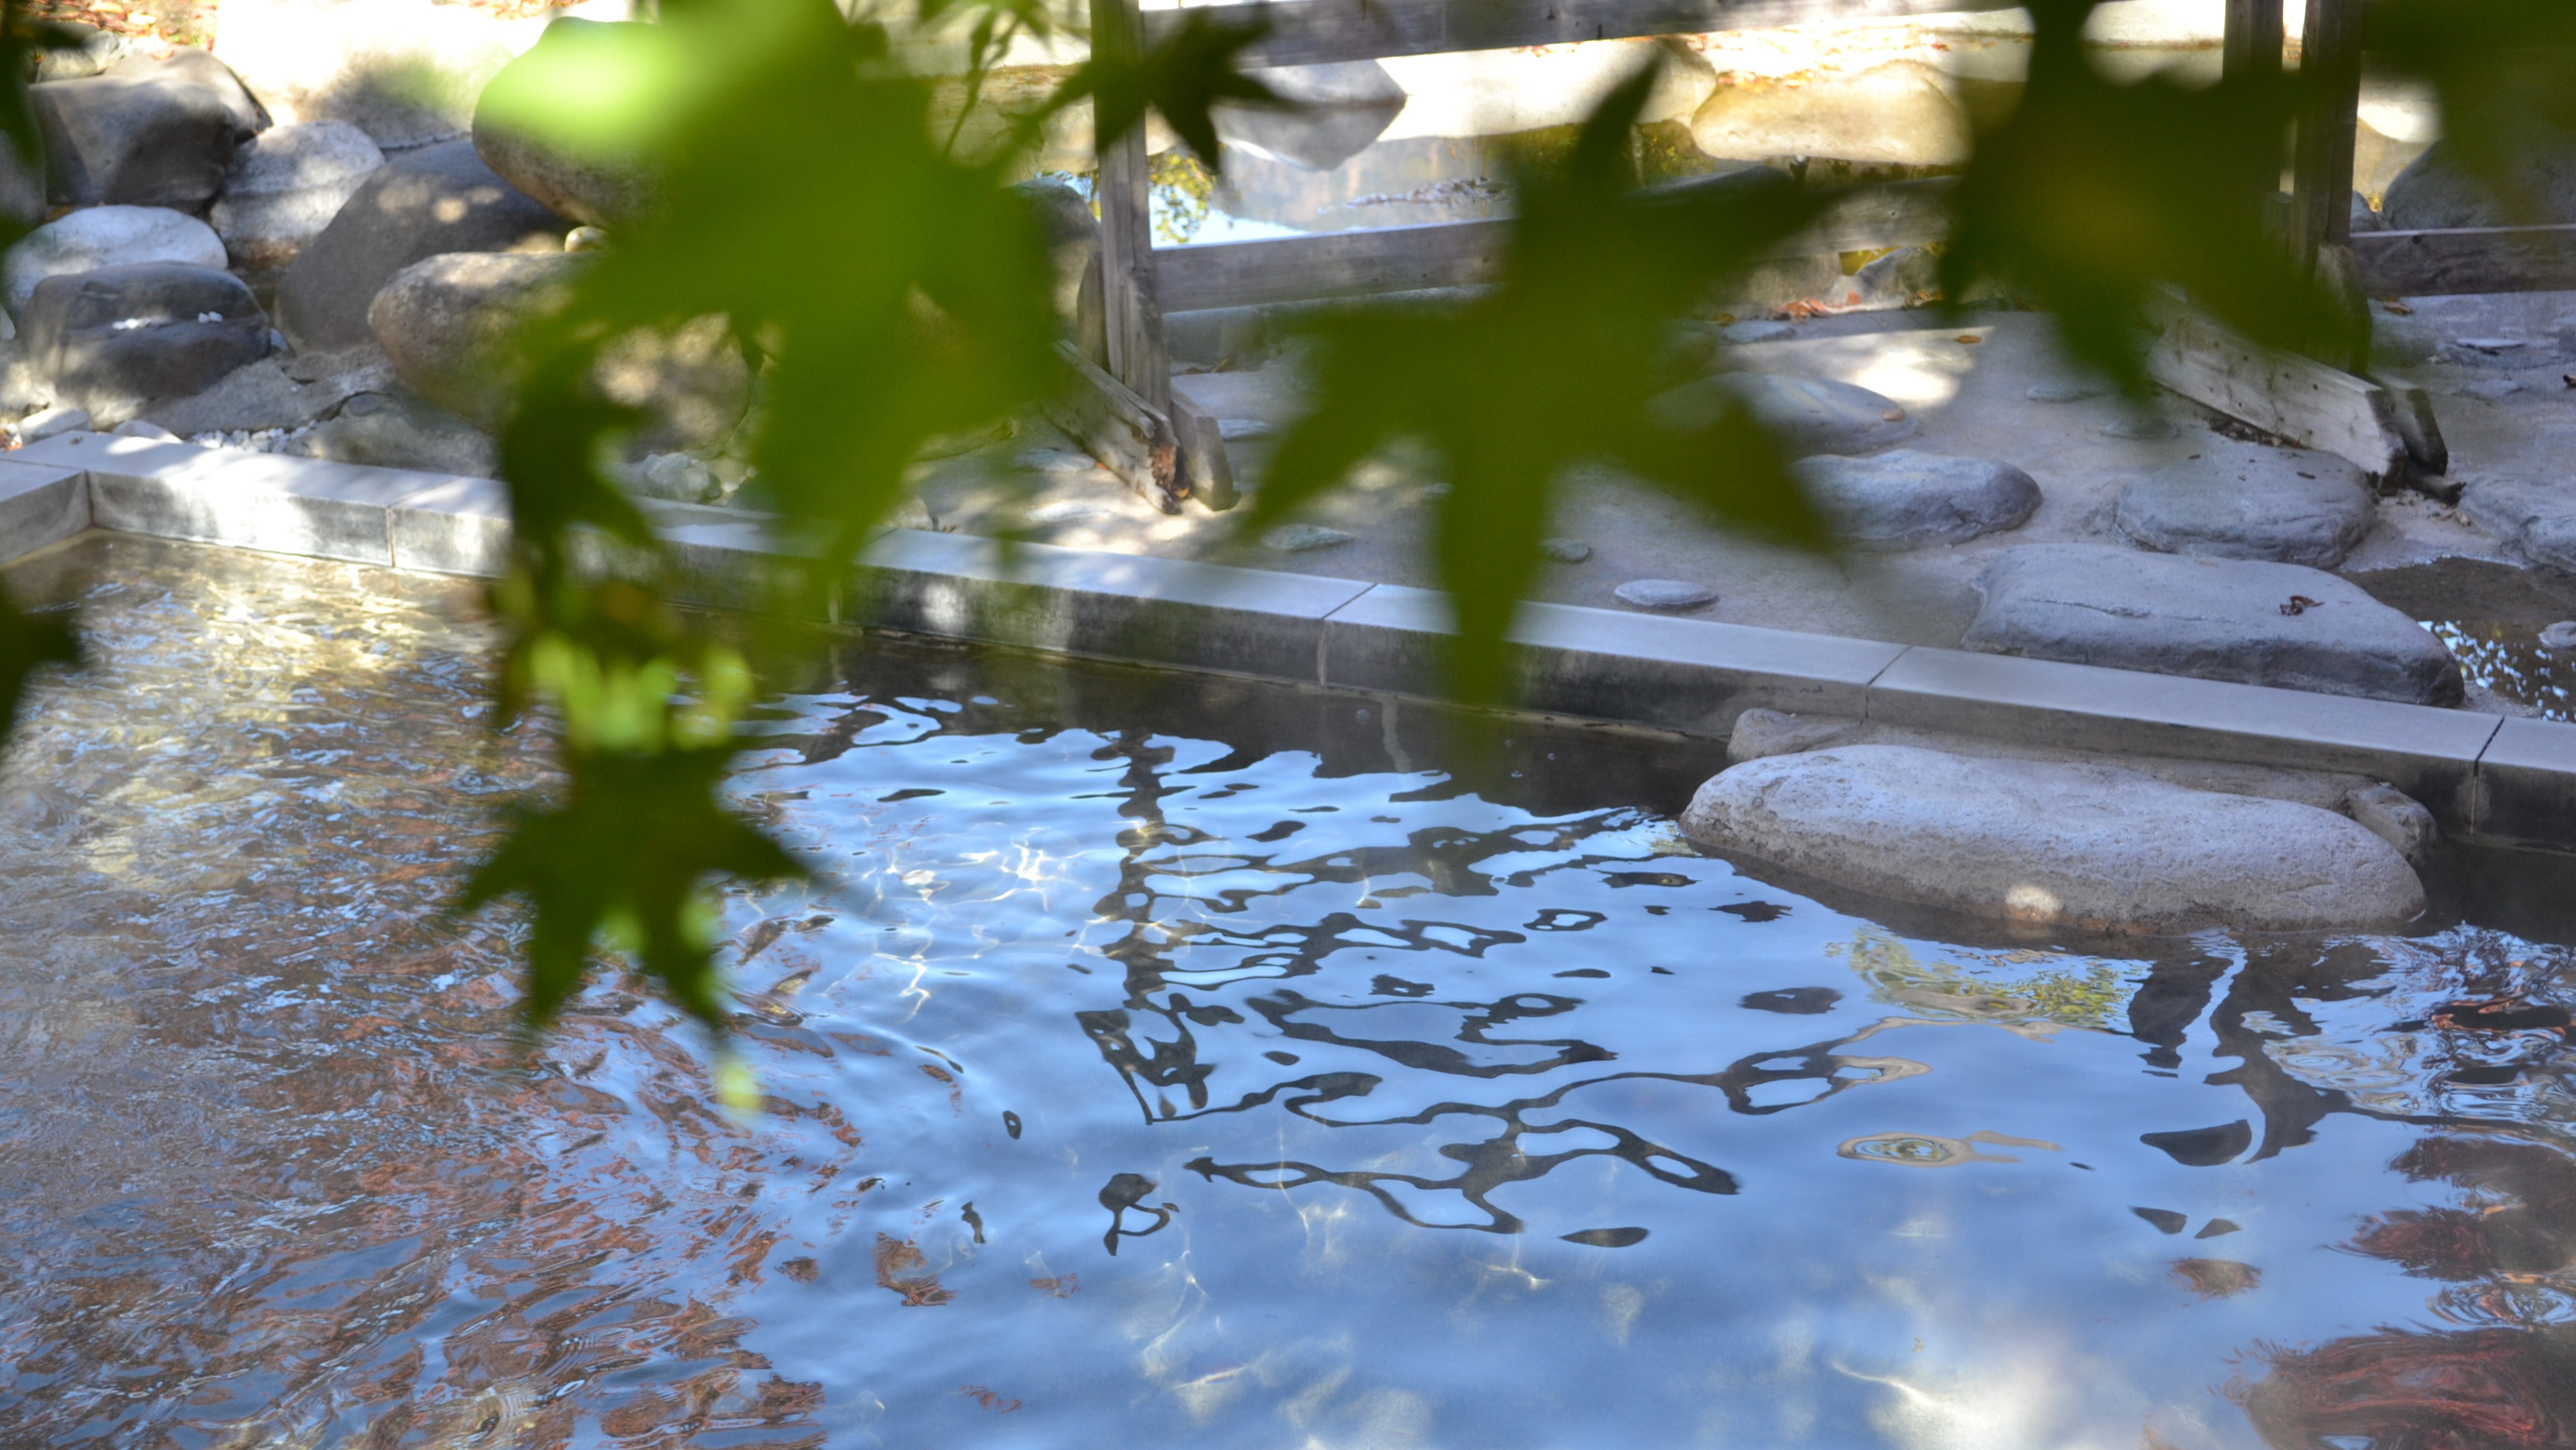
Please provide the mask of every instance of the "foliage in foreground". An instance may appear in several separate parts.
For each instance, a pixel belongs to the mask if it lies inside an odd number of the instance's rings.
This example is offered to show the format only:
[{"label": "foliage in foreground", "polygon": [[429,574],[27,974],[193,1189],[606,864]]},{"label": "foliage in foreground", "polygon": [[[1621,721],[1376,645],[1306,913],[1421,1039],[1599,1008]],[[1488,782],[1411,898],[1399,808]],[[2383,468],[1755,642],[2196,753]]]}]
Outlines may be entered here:
[{"label": "foliage in foreground", "polygon": [[[827,0],[665,0],[660,23],[567,35],[525,124],[570,150],[652,158],[667,180],[660,219],[619,234],[563,310],[529,332],[518,402],[501,440],[515,528],[509,571],[490,596],[507,632],[500,719],[551,711],[567,787],[524,811],[460,904],[524,894],[534,908],[529,1018],[540,1025],[580,987],[601,945],[626,954],[692,1015],[721,1031],[711,891],[716,880],[779,880],[799,865],[724,806],[723,783],[751,681],[740,656],[672,608],[674,560],[602,465],[640,418],[596,394],[592,364],[621,337],[721,315],[759,369],[765,394],[753,454],[769,507],[801,521],[780,599],[811,610],[902,496],[905,468],[931,438],[993,423],[1052,385],[1056,324],[1033,220],[1005,188],[1043,116],[1018,122],[999,151],[959,154],[963,120],[937,125],[931,85],[896,63],[895,41],[951,26],[969,30],[970,98],[1014,34],[1049,28],[1038,0],[923,0],[917,12],[843,15]],[[1557,498],[1582,470],[1607,467],[1688,501],[1716,523],[1814,546],[1821,533],[1757,420],[1719,400],[1693,414],[1659,400],[1677,379],[1656,361],[1668,325],[1814,216],[1822,200],[1782,186],[1639,194],[1621,161],[1650,77],[1639,76],[1606,99],[1561,172],[1526,178],[1503,281],[1484,299],[1440,317],[1348,312],[1316,326],[1314,409],[1289,433],[1248,521],[1256,528],[1313,499],[1384,448],[1413,445],[1452,486],[1435,525],[1435,562],[1459,609],[1451,681],[1469,699],[1507,699],[1505,636]],[[2118,85],[2090,66],[2079,37],[2094,0],[2034,0],[2037,43],[2020,107],[1980,143],[1957,188],[1944,282],[1951,298],[1996,282],[2048,309],[2074,355],[2135,391],[2145,389],[2138,342],[2153,289],[2175,285],[2242,332],[2285,346],[2331,341],[2350,318],[2266,232],[2248,177],[2270,174],[2282,151],[2296,83],[2238,77],[2198,91],[2157,79]],[[2466,164],[2511,183],[2519,157],[2576,129],[2576,10],[2551,0],[2385,0],[2371,20],[2383,58],[2438,85]],[[1157,111],[1214,166],[1213,104],[1266,96],[1233,62],[1252,34],[1197,21],[1147,55],[1104,45],[1048,110],[1088,97],[1111,135]],[[69,631],[0,603],[0,723],[34,664],[72,658]],[[0,45],[0,128],[33,156],[22,85],[29,33],[12,12]]]}]

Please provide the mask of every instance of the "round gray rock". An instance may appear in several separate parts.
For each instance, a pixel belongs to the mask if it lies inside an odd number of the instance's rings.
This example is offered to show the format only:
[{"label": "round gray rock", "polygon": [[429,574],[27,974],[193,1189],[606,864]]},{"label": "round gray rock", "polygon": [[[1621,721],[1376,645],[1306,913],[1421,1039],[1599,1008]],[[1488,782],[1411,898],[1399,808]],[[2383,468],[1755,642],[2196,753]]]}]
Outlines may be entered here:
[{"label": "round gray rock", "polygon": [[276,126],[244,143],[236,153],[221,196],[207,216],[237,266],[264,267],[282,265],[326,227],[369,175],[385,165],[377,145],[353,124],[329,120]]},{"label": "round gray rock", "polygon": [[2470,519],[2492,532],[2507,548],[2531,564],[2576,574],[2576,502],[2563,484],[2521,478],[2495,477],[2470,482],[2463,493],[2460,508]]},{"label": "round gray rock", "polygon": [[238,144],[267,124],[267,118],[226,66],[203,50],[184,48],[163,60],[128,57],[92,77],[36,84],[27,92],[44,139],[50,200],[65,205],[120,204],[200,209],[218,193]]},{"label": "round gray rock", "polygon": [[2555,622],[2539,632],[2538,641],[2542,648],[2553,653],[2576,655],[2576,620]]},{"label": "round gray rock", "polygon": [[511,186],[478,158],[470,142],[456,141],[404,153],[367,176],[327,227],[304,247],[280,281],[276,300],[279,325],[300,350],[335,350],[369,342],[368,308],[379,291],[402,269],[433,255],[470,252],[560,252],[569,222]]},{"label": "round gray rock", "polygon": [[1654,411],[1669,425],[1686,430],[1710,425],[1732,407],[1744,407],[1770,429],[1792,456],[1865,454],[1889,447],[1915,434],[1920,425],[1905,408],[1883,395],[1846,383],[1773,374],[1725,372],[1699,379],[1659,396]]},{"label": "round gray rock", "polygon": [[1698,608],[1714,602],[1719,597],[1716,589],[1689,581],[1665,579],[1641,579],[1621,584],[1613,592],[1617,600],[1637,608],[1664,611],[1682,611]]},{"label": "round gray rock", "polygon": [[1561,564],[1580,564],[1591,558],[1593,551],[1592,546],[1584,540],[1567,537],[1550,537],[1539,540],[1538,551],[1544,559]]},{"label": "round gray rock", "polygon": [[1948,457],[1911,450],[1897,450],[1867,458],[1814,457],[1802,460],[1792,467],[1814,502],[1846,542],[1866,549],[1897,550],[1961,542],[1989,533],[2016,528],[2028,520],[2041,504],[2041,491],[2031,476],[2011,464],[1988,460]]},{"label": "round gray rock", "polygon": [[613,231],[648,220],[660,207],[664,181],[657,169],[635,156],[602,149],[577,150],[536,134],[512,118],[544,114],[565,71],[586,51],[609,60],[628,47],[629,40],[654,34],[656,28],[641,22],[594,22],[567,17],[548,27],[539,43],[496,73],[477,100],[472,133],[473,146],[483,161],[520,190],[564,216]]},{"label": "round gray rock", "polygon": [[2412,230],[2497,227],[2537,223],[2576,224],[2576,154],[2561,148],[2536,148],[2515,162],[2523,197],[2537,209],[2535,214],[2511,209],[2491,189],[2454,166],[2447,143],[2437,140],[2391,181],[2385,193],[2380,214],[2389,230]]},{"label": "round gray rock", "polygon": [[147,263],[56,275],[38,284],[25,311],[28,354],[59,402],[87,410],[97,422],[121,422],[152,401],[195,395],[232,371],[265,356],[270,346],[270,325],[245,284],[227,271],[181,264]]},{"label": "round gray rock", "polygon": [[1962,649],[2421,704],[2455,706],[2465,693],[2459,665],[2432,633],[2338,576],[2302,566],[2269,562],[2190,558],[2101,545],[2031,544],[1999,553],[1976,581],[1982,604],[1961,642]]},{"label": "round gray rock", "polygon": [[222,270],[227,262],[224,245],[212,229],[194,217],[161,207],[103,206],[77,210],[26,235],[0,259],[0,287],[12,316],[22,316],[37,284],[46,277],[122,265],[167,262]]},{"label": "round gray rock", "polygon": [[2272,931],[2388,929],[2409,922],[2426,906],[2422,884],[2396,847],[2350,819],[2310,805],[2187,789],[2113,766],[1973,758],[1903,746],[1855,745],[1750,761],[1706,781],[1683,816],[1683,830],[1703,845],[1801,871],[1856,890],[1988,917],[2050,926],[2141,933],[2178,933],[2217,927]]},{"label": "round gray rock", "polygon": [[2376,518],[2375,502],[2360,468],[2336,455],[2216,441],[2199,456],[2127,483],[2116,498],[2113,521],[2120,532],[2143,547],[2163,552],[2217,558],[2270,560],[2326,569],[2337,567],[2368,533]]}]

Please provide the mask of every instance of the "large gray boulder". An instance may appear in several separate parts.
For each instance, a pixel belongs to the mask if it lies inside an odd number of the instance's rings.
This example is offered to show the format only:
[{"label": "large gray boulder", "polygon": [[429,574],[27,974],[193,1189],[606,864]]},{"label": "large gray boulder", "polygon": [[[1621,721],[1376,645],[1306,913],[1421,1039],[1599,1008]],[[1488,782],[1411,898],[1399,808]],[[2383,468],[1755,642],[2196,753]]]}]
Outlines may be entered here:
[{"label": "large gray boulder", "polygon": [[[586,263],[584,257],[560,254],[452,254],[426,259],[399,273],[377,296],[368,313],[373,333],[402,380],[431,401],[486,430],[499,428],[522,370],[513,344],[527,321],[563,306]],[[721,318],[711,318],[665,333],[633,332],[613,339],[604,347],[593,381],[603,398],[644,411],[650,419],[636,440],[653,451],[703,446],[721,439],[740,421],[749,403],[750,371]]]},{"label": "large gray boulder", "polygon": [[2334,575],[2294,564],[2181,557],[2100,545],[2034,544],[1999,553],[1976,581],[1982,605],[1961,642],[1962,649],[2447,707],[2459,703],[2465,693],[2459,666],[2438,639],[2409,618]]},{"label": "large gray boulder", "polygon": [[1331,171],[1375,142],[1404,108],[1408,94],[1385,67],[1374,59],[1305,66],[1264,68],[1247,72],[1290,104],[1283,108],[1263,108],[1226,104],[1214,108],[1213,118],[1221,140],[1312,171]]},{"label": "large gray boulder", "polygon": [[29,88],[29,98],[46,145],[49,200],[62,205],[149,205],[196,211],[218,194],[237,145],[265,126],[267,118],[227,68],[204,51],[184,47],[166,60],[127,59],[89,78],[39,83]]},{"label": "large gray boulder", "polygon": [[350,463],[477,477],[495,477],[498,467],[498,444],[491,436],[406,390],[361,393],[347,398],[335,414],[293,441],[289,450],[300,455]]},{"label": "large gray boulder", "polygon": [[1913,435],[1920,425],[1905,408],[1884,396],[1852,384],[1776,374],[1725,372],[1698,379],[1661,395],[1653,406],[1666,422],[1686,429],[1711,422],[1730,403],[1746,407],[1794,457],[1819,454],[1858,455],[1884,449]]},{"label": "large gray boulder", "polygon": [[384,165],[385,157],[366,133],[345,122],[325,120],[276,126],[244,143],[236,153],[222,192],[207,216],[235,264],[251,269],[282,266],[325,228],[370,175]]},{"label": "large gray boulder", "polygon": [[1793,469],[1810,498],[1845,542],[1869,550],[1900,550],[1958,543],[1994,532],[2016,528],[2028,520],[2042,502],[2037,483],[2021,469],[2000,461],[1947,457],[1902,448],[1868,458],[1812,457],[1799,461]]},{"label": "large gray boulder", "polygon": [[480,160],[469,141],[454,141],[403,154],[368,176],[321,234],[308,243],[286,271],[277,293],[280,328],[299,349],[340,349],[369,341],[368,310],[378,291],[401,270],[425,258],[448,253],[534,251],[559,253],[569,222],[510,185]]},{"label": "large gray boulder", "polygon": [[164,262],[219,269],[226,265],[225,248],[215,232],[202,221],[175,210],[156,207],[103,206],[74,211],[29,233],[0,257],[0,290],[12,315],[21,318],[37,284],[47,277],[105,267]]},{"label": "large gray boulder", "polygon": [[26,313],[29,356],[59,402],[88,410],[95,422],[107,425],[127,419],[152,401],[201,393],[226,374],[266,355],[270,345],[268,320],[241,279],[221,270],[166,263],[114,267],[49,277],[37,285]]},{"label": "large gray boulder", "polygon": [[2480,479],[2467,484],[2459,507],[2475,522],[2495,534],[2506,547],[2530,563],[2576,575],[2576,490],[2563,482],[2541,482],[2525,478],[2499,477]]},{"label": "large gray boulder", "polygon": [[1879,164],[1953,165],[1966,161],[1973,136],[1970,118],[1953,91],[1953,83],[1934,67],[1916,60],[1896,60],[1858,71],[1811,72],[1800,86],[1783,86],[1764,77],[1716,86],[1691,119],[1690,131],[1700,150],[1711,157],[1751,160],[1790,155]]},{"label": "large gray boulder", "polygon": [[2183,788],[2114,766],[1979,758],[1895,745],[1854,745],[1756,760],[1732,767],[1702,785],[1682,820],[1685,832],[1704,846],[1799,871],[1857,891],[1994,918],[2054,927],[2145,933],[2180,933],[2215,927],[2268,931],[2389,929],[2413,920],[2426,906],[2421,881],[2395,846],[2351,819],[2312,805]]},{"label": "large gray boulder", "polygon": [[527,124],[528,118],[544,116],[569,58],[583,51],[614,52],[633,39],[652,34],[655,28],[640,22],[606,23],[564,18],[555,22],[536,46],[500,70],[483,90],[473,115],[472,140],[478,154],[491,168],[521,190],[562,215],[612,231],[647,220],[661,208],[664,180],[658,168],[639,155],[600,147],[578,149],[540,135]]},{"label": "large gray boulder", "polygon": [[2516,166],[2517,198],[2508,198],[2456,168],[2446,143],[2436,141],[2389,184],[2379,213],[2387,228],[2398,230],[2476,228],[2531,224],[2576,224],[2576,151],[2543,150],[2521,159]]},{"label": "large gray boulder", "polygon": [[2114,520],[2121,533],[2149,550],[2214,558],[2270,560],[2326,569],[2337,567],[2368,533],[2376,520],[2376,503],[2358,466],[2326,453],[2219,441],[2198,456],[2127,483],[2116,498]]}]

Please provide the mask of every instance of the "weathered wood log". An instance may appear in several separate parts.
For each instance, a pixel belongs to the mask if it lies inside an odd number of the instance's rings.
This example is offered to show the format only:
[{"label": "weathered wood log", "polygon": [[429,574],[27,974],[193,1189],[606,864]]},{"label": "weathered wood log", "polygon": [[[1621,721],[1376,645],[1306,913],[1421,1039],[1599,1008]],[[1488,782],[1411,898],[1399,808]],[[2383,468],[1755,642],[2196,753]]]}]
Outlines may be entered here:
[{"label": "weathered wood log", "polygon": [[[2262,346],[2169,298],[2163,304],[2159,333],[2146,356],[2149,375],[2168,389],[2301,446],[2335,454],[2356,463],[2375,482],[2408,483],[2418,469],[2435,473],[2448,461],[2429,407],[2401,409],[2399,400],[2387,387],[2308,358]],[[2410,431],[2423,438],[2418,448],[2409,448]]]},{"label": "weathered wood log", "polygon": [[[1137,124],[1099,149],[1094,196],[1099,214],[1107,371],[1157,410],[1167,409],[1169,399],[1169,356],[1156,286],[1151,230],[1149,157],[1142,118]],[[1097,54],[1134,58],[1142,45],[1139,13],[1133,0],[1091,0],[1092,42]]]},{"label": "weathered wood log", "polygon": [[[1247,242],[1205,244],[1161,249],[1154,260],[1157,297],[1171,312],[1486,283],[1499,276],[1512,222],[1496,219],[1329,233]],[[1947,233],[1949,179],[1932,178],[1852,190],[1816,226],[1771,250],[1774,257],[1807,256],[1938,241]]]},{"label": "weathered wood log", "polygon": [[2367,291],[2375,298],[2576,289],[2576,226],[2547,226],[2355,233],[2351,242]]},{"label": "weathered wood log", "polygon": [[1257,0],[1150,12],[1144,16],[1147,42],[1158,44],[1190,16],[1203,16],[1222,24],[1267,26],[1267,34],[1241,54],[1248,66],[1292,66],[1402,56],[1749,29],[1768,29],[1914,15],[2019,8],[2006,0],[1553,0],[1539,5],[1487,0]]},{"label": "weathered wood log", "polygon": [[1164,513],[1177,513],[1187,490],[1178,472],[1178,438],[1171,418],[1092,362],[1069,340],[1055,344],[1065,366],[1056,390],[1041,403],[1047,416],[1135,492]]},{"label": "weathered wood log", "polygon": [[2301,95],[2293,169],[2290,233],[2295,257],[2312,258],[2319,247],[2342,244],[2349,238],[2362,55],[2361,42],[2362,7],[2357,0],[2307,0],[2299,78]]},{"label": "weathered wood log", "polygon": [[1176,478],[1181,491],[1212,511],[1230,510],[1239,500],[1229,455],[1222,436],[1220,420],[1177,388],[1173,390],[1169,415],[1177,440]]}]

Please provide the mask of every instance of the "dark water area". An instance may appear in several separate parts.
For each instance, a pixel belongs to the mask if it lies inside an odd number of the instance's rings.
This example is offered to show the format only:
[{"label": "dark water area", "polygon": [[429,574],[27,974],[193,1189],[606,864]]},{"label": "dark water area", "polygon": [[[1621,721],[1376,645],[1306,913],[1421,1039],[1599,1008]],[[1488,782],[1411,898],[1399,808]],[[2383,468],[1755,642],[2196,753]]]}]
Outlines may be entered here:
[{"label": "dark water area", "polygon": [[0,1445],[40,1447],[1477,1446],[2546,1447],[2576,1435],[2576,1160],[2567,1040],[2576,985],[2538,907],[2524,935],[2444,917],[2409,935],[1992,941],[1899,914],[1840,911],[1692,851],[1669,822],[1715,756],[1646,735],[1511,723],[1489,752],[1461,756],[1412,705],[850,638],[766,711],[737,793],[824,872],[815,884],[731,896],[736,1037],[763,1095],[749,1122],[716,1106],[705,1038],[631,983],[607,977],[532,1051],[511,1044],[518,919],[441,915],[507,793],[546,781],[535,742],[485,730],[483,632],[469,585],[120,538],[94,538],[7,572],[15,587],[80,593],[96,667],[43,688],[0,779],[0,1246]]},{"label": "dark water area", "polygon": [[2467,558],[2447,558],[2424,564],[2364,572],[2349,577],[2381,601],[2405,612],[2432,631],[2459,661],[2466,679],[2551,720],[2576,720],[2576,658],[2541,648],[2539,635],[2549,624],[2576,617],[2576,583],[2553,577],[2544,571]]}]

